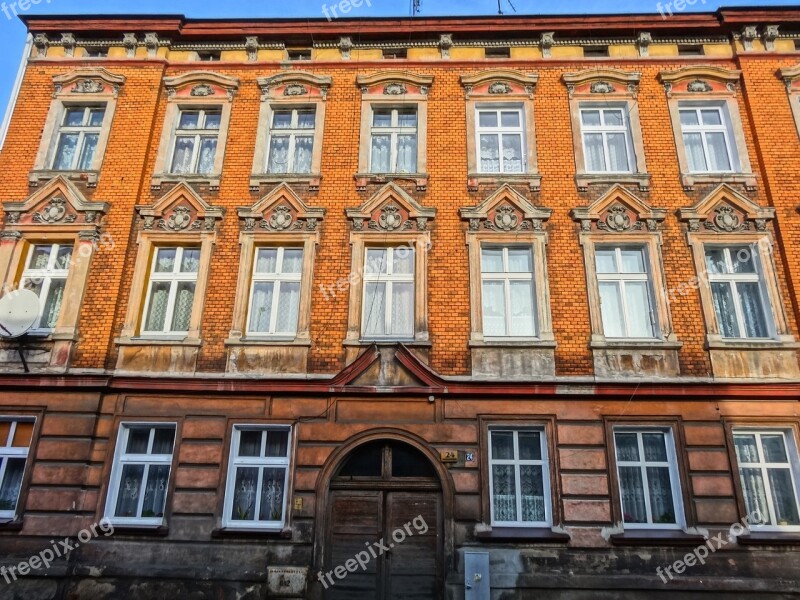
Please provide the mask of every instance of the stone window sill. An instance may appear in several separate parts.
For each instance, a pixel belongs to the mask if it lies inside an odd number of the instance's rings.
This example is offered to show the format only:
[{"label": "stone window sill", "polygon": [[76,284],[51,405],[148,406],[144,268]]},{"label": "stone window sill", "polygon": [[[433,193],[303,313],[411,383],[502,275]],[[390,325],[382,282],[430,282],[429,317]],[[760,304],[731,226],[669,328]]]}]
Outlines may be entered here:
[{"label": "stone window sill", "polygon": [[423,192],[427,190],[429,176],[424,173],[357,173],[354,177],[357,191],[365,191],[368,184],[385,184],[397,180],[403,180],[414,181],[416,186],[417,191]]},{"label": "stone window sill", "polygon": [[514,174],[492,173],[470,173],[468,176],[468,189],[472,192],[478,191],[481,185],[489,185],[497,187],[505,183],[513,185],[527,185],[531,192],[539,192],[541,189],[542,176],[536,173]]},{"label": "stone window sill", "polygon": [[742,546],[800,546],[800,532],[775,532],[751,533],[737,537],[737,543]]},{"label": "stone window sill", "polygon": [[416,341],[414,340],[376,340],[362,339],[360,340],[346,340],[343,342],[343,346],[348,347],[368,347],[372,346],[383,347],[394,347],[401,345],[411,348],[432,348],[432,342],[425,340]]},{"label": "stone window sill", "polygon": [[22,530],[24,524],[22,519],[0,519],[0,532],[18,532]]},{"label": "stone window sill", "polygon": [[704,544],[707,540],[703,535],[689,534],[683,531],[667,530],[630,530],[620,534],[611,536],[610,540],[613,545],[622,546],[683,546],[692,547]]},{"label": "stone window sill", "polygon": [[590,342],[589,349],[604,349],[623,350],[627,349],[634,350],[679,350],[683,347],[683,343],[679,342],[662,340],[626,340],[604,339],[598,339]]},{"label": "stone window sill", "polygon": [[488,340],[472,340],[468,343],[470,348],[533,348],[556,349],[558,343],[554,340],[530,339],[490,339]]},{"label": "stone window sill", "polygon": [[559,533],[547,528],[535,528],[495,527],[490,530],[476,533],[476,537],[479,541],[488,543],[517,542],[519,543],[566,544],[570,542],[571,538],[567,533]]},{"label": "stone window sill", "polygon": [[150,537],[167,537],[169,533],[169,528],[165,525],[154,525],[150,526],[146,525],[138,526],[126,524],[127,525],[113,525],[113,521],[112,523],[115,535],[141,536]]},{"label": "stone window sill", "polygon": [[681,173],[681,181],[685,191],[693,191],[696,185],[702,185],[706,184],[710,185],[727,183],[728,184],[741,184],[745,186],[748,191],[756,191],[758,188],[757,176],[752,173]]},{"label": "stone window sill", "polygon": [[163,337],[139,337],[135,338],[116,338],[115,343],[120,346],[181,346],[198,347],[202,345],[202,341],[198,339]]},{"label": "stone window sill", "polygon": [[214,539],[233,539],[237,538],[248,539],[268,539],[291,540],[293,536],[293,532],[291,528],[284,528],[279,530],[271,529],[224,527],[213,529],[211,536]]},{"label": "stone window sill", "polygon": [[306,340],[285,338],[260,338],[252,337],[248,338],[245,337],[241,338],[230,338],[224,341],[226,346],[254,346],[277,347],[311,347],[312,344],[310,340]]},{"label": "stone window sill", "polygon": [[309,191],[318,191],[321,184],[322,177],[319,173],[309,174],[299,174],[289,173],[285,174],[275,173],[261,173],[259,174],[253,173],[250,178],[250,190],[253,192],[260,192],[263,187],[273,187],[285,183],[292,185],[307,185]]},{"label": "stone window sill", "polygon": [[800,343],[795,342],[792,338],[787,339],[761,340],[731,339],[709,338],[706,343],[707,350],[753,350],[757,351],[761,350],[765,351],[778,350],[795,350],[800,349]]},{"label": "stone window sill", "polygon": [[201,185],[208,186],[210,191],[218,191],[220,186],[221,179],[221,175],[190,175],[168,174],[157,174],[152,177],[151,182],[151,191],[159,191],[163,184],[177,184],[183,182],[192,185]]},{"label": "stone window sill", "polygon": [[36,188],[40,183],[49,181],[58,176],[62,176],[72,181],[82,182],[87,184],[88,187],[96,187],[99,177],[99,171],[69,171],[47,170],[34,170],[29,173],[29,185]]},{"label": "stone window sill", "polygon": [[578,173],[575,178],[577,187],[580,192],[587,192],[590,185],[603,185],[626,184],[637,185],[642,193],[649,191],[651,183],[651,175],[646,173]]}]

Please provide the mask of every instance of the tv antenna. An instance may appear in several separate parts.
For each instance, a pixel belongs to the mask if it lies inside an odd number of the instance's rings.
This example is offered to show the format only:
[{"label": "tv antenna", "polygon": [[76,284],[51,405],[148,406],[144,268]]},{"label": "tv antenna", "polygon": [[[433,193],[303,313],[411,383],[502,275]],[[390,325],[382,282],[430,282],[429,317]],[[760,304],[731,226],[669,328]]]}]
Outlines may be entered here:
[{"label": "tv antenna", "polygon": [[411,16],[413,17],[418,16],[421,12],[422,0],[411,0]]},{"label": "tv antenna", "polygon": [[[503,10],[503,4],[504,0],[498,0],[498,13],[499,15],[503,15],[505,14]],[[518,12],[517,11],[515,6],[512,1],[513,0],[505,0],[511,8],[514,13]]]},{"label": "tv antenna", "polygon": [[17,345],[17,350],[25,372],[30,373],[29,368],[25,358],[23,340],[26,334],[32,329],[38,318],[41,310],[39,296],[32,291],[25,289],[18,289],[10,292],[0,299],[0,339],[7,341],[15,341]]}]

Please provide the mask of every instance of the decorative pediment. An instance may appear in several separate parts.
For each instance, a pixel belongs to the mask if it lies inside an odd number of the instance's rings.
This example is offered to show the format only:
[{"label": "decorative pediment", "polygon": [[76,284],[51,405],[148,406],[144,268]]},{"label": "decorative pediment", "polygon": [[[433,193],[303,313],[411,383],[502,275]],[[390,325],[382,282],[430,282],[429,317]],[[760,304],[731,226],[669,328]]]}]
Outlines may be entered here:
[{"label": "decorative pediment", "polygon": [[570,97],[576,96],[597,97],[620,96],[637,96],[642,73],[636,72],[628,72],[616,69],[589,69],[578,72],[564,74],[563,80],[567,87]]},{"label": "decorative pediment", "polygon": [[244,231],[253,232],[257,228],[270,232],[282,232],[299,231],[316,232],[325,214],[325,208],[308,207],[297,194],[284,182],[250,207],[239,208],[238,213]]},{"label": "decorative pediment", "polygon": [[330,389],[352,391],[356,389],[368,390],[394,388],[402,388],[406,393],[414,391],[427,394],[440,393],[446,389],[446,384],[439,374],[432,370],[404,345],[399,344],[392,346],[381,346],[373,345],[367,348],[349,365],[330,381]]},{"label": "decorative pediment", "polygon": [[677,94],[691,96],[718,93],[728,94],[735,93],[742,74],[741,70],[731,70],[716,66],[706,65],[688,66],[674,71],[665,71],[660,73],[659,77],[669,97]]},{"label": "decorative pediment", "polygon": [[539,78],[537,74],[530,74],[508,69],[490,69],[468,76],[461,76],[461,82],[465,89],[467,97],[484,96],[500,98],[507,97],[532,97]]},{"label": "decorative pediment", "polygon": [[422,206],[404,190],[394,183],[388,183],[370,199],[359,208],[346,209],[347,218],[352,221],[353,231],[362,231],[366,229],[383,232],[428,231],[429,223],[436,215],[436,209]]},{"label": "decorative pediment", "polygon": [[126,77],[122,75],[116,75],[103,68],[91,67],[80,67],[68,72],[54,77],[54,96],[85,95],[111,96],[117,97],[120,87],[126,82]]},{"label": "decorative pediment", "polygon": [[786,85],[788,91],[800,91],[800,64],[793,67],[781,69],[780,74]]},{"label": "decorative pediment", "polygon": [[462,219],[469,221],[469,230],[476,233],[482,229],[499,232],[532,231],[543,231],[543,225],[551,216],[553,210],[534,206],[527,198],[506,183],[477,206],[461,208],[459,212]]},{"label": "decorative pediment", "polygon": [[231,100],[238,89],[240,83],[238,79],[209,71],[195,71],[177,76],[164,78],[164,83],[169,97],[176,99],[198,98],[221,99]]},{"label": "decorative pediment", "polygon": [[711,193],[694,206],[678,210],[679,219],[688,223],[689,232],[698,232],[704,230],[719,233],[732,233],[746,231],[766,231],[768,221],[775,219],[775,209],[770,207],[761,207],[745,196],[726,184],[722,184]]},{"label": "decorative pediment", "polygon": [[363,94],[391,97],[395,96],[416,95],[426,96],[434,80],[434,76],[425,76],[403,71],[382,71],[369,75],[358,75],[356,81]]},{"label": "decorative pediment", "polygon": [[109,210],[109,204],[104,202],[89,202],[73,183],[63,176],[58,176],[37,189],[32,195],[22,202],[4,202],[3,207],[5,213],[6,229],[21,230],[32,228],[53,227],[52,228],[69,226],[84,230],[87,225],[99,228],[103,217]]},{"label": "decorative pediment", "polygon": [[222,219],[224,213],[223,209],[210,205],[204,200],[186,183],[180,183],[151,206],[137,206],[136,208],[142,221],[142,229],[146,231],[159,230],[176,233],[185,232],[214,232],[217,221]]},{"label": "decorative pediment", "polygon": [[332,77],[325,77],[302,71],[287,71],[268,77],[258,78],[258,84],[262,92],[262,100],[284,98],[296,98],[306,100],[318,98],[326,100],[332,81]]},{"label": "decorative pediment", "polygon": [[585,232],[599,231],[609,233],[622,233],[638,231],[656,232],[660,223],[665,219],[667,213],[666,209],[654,208],[621,185],[616,185],[588,207],[576,208],[571,213],[572,218],[581,223],[581,230]]}]

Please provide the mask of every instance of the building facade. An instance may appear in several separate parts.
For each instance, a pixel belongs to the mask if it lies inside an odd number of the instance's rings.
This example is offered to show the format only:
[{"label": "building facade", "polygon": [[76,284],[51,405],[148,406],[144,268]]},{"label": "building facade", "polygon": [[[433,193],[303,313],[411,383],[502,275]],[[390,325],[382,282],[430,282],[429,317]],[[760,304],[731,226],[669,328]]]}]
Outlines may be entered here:
[{"label": "building facade", "polygon": [[743,8],[700,14],[545,17],[210,21],[168,17],[27,17],[33,43],[0,159],[0,275],[6,296],[23,287],[38,293],[42,309],[30,333],[0,348],[0,598],[478,598],[490,586],[492,598],[793,597],[800,593],[800,379],[797,287],[800,283],[800,10]]}]

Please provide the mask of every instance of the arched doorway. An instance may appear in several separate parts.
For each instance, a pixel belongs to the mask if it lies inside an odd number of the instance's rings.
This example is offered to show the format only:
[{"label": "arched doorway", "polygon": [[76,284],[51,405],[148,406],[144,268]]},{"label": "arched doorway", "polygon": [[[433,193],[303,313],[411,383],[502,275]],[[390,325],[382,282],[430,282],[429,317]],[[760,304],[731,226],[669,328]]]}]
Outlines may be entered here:
[{"label": "arched doorway", "polygon": [[374,440],[358,447],[347,455],[331,478],[328,497],[324,587],[326,600],[435,600],[441,598],[443,586],[443,515],[441,482],[430,460],[417,448],[397,440]]}]

